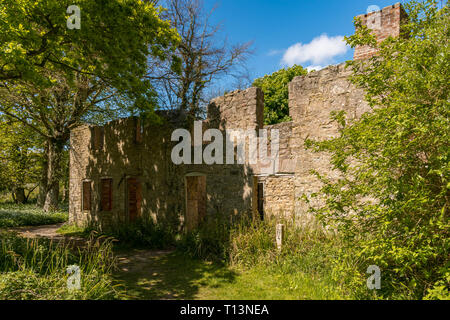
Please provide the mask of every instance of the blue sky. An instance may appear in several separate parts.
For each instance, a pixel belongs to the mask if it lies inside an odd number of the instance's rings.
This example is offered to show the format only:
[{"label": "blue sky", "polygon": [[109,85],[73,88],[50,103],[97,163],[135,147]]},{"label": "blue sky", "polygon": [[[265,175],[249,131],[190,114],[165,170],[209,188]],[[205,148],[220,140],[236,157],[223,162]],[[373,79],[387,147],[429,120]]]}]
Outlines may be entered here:
[{"label": "blue sky", "polygon": [[[387,0],[256,0],[205,0],[206,7],[210,7],[217,3],[218,7],[213,15],[212,20],[223,24],[223,32],[228,35],[229,42],[238,43],[253,41],[255,52],[248,62],[248,67],[253,79],[278,70],[287,64],[298,63],[305,67],[312,66],[319,66],[323,67],[330,64],[335,64],[352,59],[353,50],[342,45],[340,39],[346,35],[350,35],[354,33],[353,17],[366,12],[369,6],[375,5],[381,8],[403,1]],[[290,54],[286,55],[286,51],[290,48]]]}]

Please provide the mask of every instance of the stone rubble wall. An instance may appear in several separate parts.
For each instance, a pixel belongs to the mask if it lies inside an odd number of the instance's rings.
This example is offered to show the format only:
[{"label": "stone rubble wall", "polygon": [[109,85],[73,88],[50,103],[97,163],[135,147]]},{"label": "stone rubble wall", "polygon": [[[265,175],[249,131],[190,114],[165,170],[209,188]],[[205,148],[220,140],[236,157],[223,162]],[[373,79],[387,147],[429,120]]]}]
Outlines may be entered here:
[{"label": "stone rubble wall", "polygon": [[331,112],[345,111],[347,120],[351,121],[360,118],[363,113],[371,110],[364,98],[365,94],[363,90],[357,88],[347,79],[352,73],[351,68],[346,68],[345,64],[335,66],[331,66],[320,71],[311,73],[305,76],[294,78],[289,87],[290,114],[294,123],[292,131],[292,143],[291,147],[296,158],[295,178],[295,214],[307,220],[306,212],[308,208],[305,202],[299,199],[304,195],[308,196],[320,190],[322,184],[310,170],[314,170],[333,179],[339,178],[337,172],[332,170],[332,166],[330,162],[330,156],[324,152],[316,153],[305,148],[305,139],[323,141],[338,136],[338,125],[331,120]]},{"label": "stone rubble wall", "polygon": [[[228,215],[251,212],[254,170],[247,163],[243,165],[230,165],[224,164],[208,165],[204,164],[174,165],[171,160],[171,151],[176,142],[171,141],[172,131],[181,127],[163,116],[163,123],[145,123],[141,132],[139,118],[130,118],[113,121],[102,127],[83,126],[72,131],[71,135],[70,162],[70,221],[79,224],[83,224],[93,221],[105,226],[115,222],[124,223],[128,222],[126,178],[138,178],[142,186],[142,205],[141,216],[151,217],[156,221],[162,222],[183,227],[186,210],[186,175],[205,175],[207,190],[207,215],[214,215],[220,213]],[[243,91],[236,91],[213,101],[209,108],[211,116],[205,123],[205,128],[232,129],[259,129],[262,125],[263,95],[259,88],[251,88]],[[102,178],[111,178],[113,182],[113,196],[112,209],[109,213],[101,211],[100,200],[100,182]],[[92,207],[91,212],[82,212],[82,183],[85,179],[91,181],[92,193],[91,201]],[[96,133],[103,135],[100,141]]]},{"label": "stone rubble wall", "polygon": [[[206,175],[207,215],[212,216],[219,214],[232,215],[256,212],[256,183],[264,183],[265,215],[270,216],[295,216],[305,221],[310,218],[307,214],[308,207],[301,197],[319,191],[321,184],[311,173],[312,169],[337,179],[337,173],[332,170],[329,155],[305,150],[305,138],[324,140],[338,135],[337,125],[330,118],[330,112],[344,110],[349,120],[357,119],[365,112],[370,110],[364,99],[364,92],[354,87],[348,79],[352,71],[341,64],[295,78],[289,85],[290,122],[267,126],[263,125],[264,98],[261,89],[255,88],[233,92],[211,101],[203,130],[208,128],[229,129],[267,129],[269,139],[272,130],[277,129],[280,135],[279,170],[274,174],[264,174],[259,165],[244,164],[186,165],[174,165],[170,159],[172,147],[177,143],[170,141],[172,131],[179,126],[169,122],[143,124],[142,136],[137,139],[141,124],[137,118],[123,119],[111,122],[102,127],[83,126],[71,132],[70,165],[70,221],[81,224],[91,220],[105,225],[115,221],[127,223],[126,192],[126,178],[135,176],[142,184],[142,215],[151,217],[156,221],[183,226],[186,209],[186,175]],[[113,211],[105,212],[100,211],[99,186],[102,178],[113,178]],[[82,182],[87,179],[92,180],[92,212],[82,212]],[[103,134],[103,140],[96,139],[96,134]]]}]

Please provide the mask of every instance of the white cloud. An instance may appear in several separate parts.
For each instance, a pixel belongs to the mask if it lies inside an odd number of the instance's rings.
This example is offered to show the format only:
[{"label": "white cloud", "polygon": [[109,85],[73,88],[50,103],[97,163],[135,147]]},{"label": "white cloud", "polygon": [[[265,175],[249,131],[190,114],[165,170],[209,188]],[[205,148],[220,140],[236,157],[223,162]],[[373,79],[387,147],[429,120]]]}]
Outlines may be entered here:
[{"label": "white cloud", "polygon": [[306,67],[307,71],[310,72],[314,70],[317,71],[319,71],[325,68],[325,66],[315,66],[311,65],[311,66]]},{"label": "white cloud", "polygon": [[346,53],[349,49],[349,48],[344,41],[344,37],[342,36],[329,37],[325,34],[321,35],[321,36],[314,38],[311,42],[306,44],[298,43],[293,45],[286,50],[282,59],[281,63],[285,65],[291,66],[295,64],[302,64],[309,63],[316,67],[318,67],[323,64],[332,63],[335,57]]}]

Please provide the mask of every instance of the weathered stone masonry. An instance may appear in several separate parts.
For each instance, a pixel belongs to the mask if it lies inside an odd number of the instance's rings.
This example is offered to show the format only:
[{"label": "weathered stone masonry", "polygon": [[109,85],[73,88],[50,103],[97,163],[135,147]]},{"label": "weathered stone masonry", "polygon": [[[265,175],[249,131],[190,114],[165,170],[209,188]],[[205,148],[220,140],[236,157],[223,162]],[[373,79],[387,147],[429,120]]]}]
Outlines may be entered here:
[{"label": "weathered stone masonry", "polygon": [[[364,112],[371,111],[364,99],[364,91],[356,88],[348,81],[351,71],[342,64],[334,66],[293,79],[289,86],[289,105],[292,121],[270,126],[263,126],[264,95],[260,89],[252,88],[242,91],[236,91],[212,100],[208,108],[208,117],[203,123],[203,130],[210,128],[224,129],[267,129],[280,131],[279,172],[267,175],[260,164],[208,165],[174,165],[171,160],[171,151],[176,142],[171,141],[171,132],[180,126],[170,114],[162,115],[162,123],[142,123],[136,118],[121,119],[107,124],[103,127],[83,126],[72,131],[70,154],[70,221],[80,224],[92,221],[105,225],[115,222],[126,223],[141,217],[150,217],[159,222],[186,229],[193,229],[207,216],[246,214],[257,216],[296,216],[298,221],[309,221],[306,204],[300,199],[304,195],[308,196],[320,189],[321,185],[311,170],[337,178],[337,173],[332,171],[328,155],[304,149],[306,138],[321,140],[336,136],[338,132],[336,125],[330,119],[330,112],[344,110],[349,120],[358,119]],[[397,35],[402,9],[398,4],[382,10],[382,25],[389,29],[380,32],[385,35]],[[364,58],[374,53],[358,47],[355,52],[355,58]]]}]

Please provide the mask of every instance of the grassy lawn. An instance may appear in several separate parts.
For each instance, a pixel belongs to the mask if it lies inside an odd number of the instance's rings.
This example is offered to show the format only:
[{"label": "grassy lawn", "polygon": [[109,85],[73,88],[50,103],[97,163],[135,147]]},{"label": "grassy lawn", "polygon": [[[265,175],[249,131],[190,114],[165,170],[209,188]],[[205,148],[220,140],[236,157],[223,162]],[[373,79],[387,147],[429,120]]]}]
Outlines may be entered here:
[{"label": "grassy lawn", "polygon": [[169,253],[163,252],[149,254],[136,252],[133,256],[125,256],[120,259],[120,272],[116,273],[115,278],[124,284],[129,299],[197,299],[204,300],[208,299],[229,300],[245,299],[243,300],[298,299],[345,299],[340,290],[333,285],[329,279],[321,277],[317,274],[305,273],[301,271],[290,273],[281,273],[274,269],[258,266],[247,270],[227,267],[190,258],[176,252]]},{"label": "grassy lawn", "polygon": [[202,299],[246,300],[316,300],[345,299],[337,288],[327,279],[321,278],[320,276],[308,274],[300,271],[294,274],[283,274],[272,272],[261,266],[257,266],[249,270],[242,271],[236,270],[237,275],[232,282],[203,287],[197,298]]},{"label": "grassy lawn", "polygon": [[29,204],[21,205],[10,203],[0,203],[0,228],[4,228],[26,226],[33,226],[53,224],[64,222],[68,220],[68,213],[63,210],[57,212],[47,213],[44,212],[33,204]]}]

